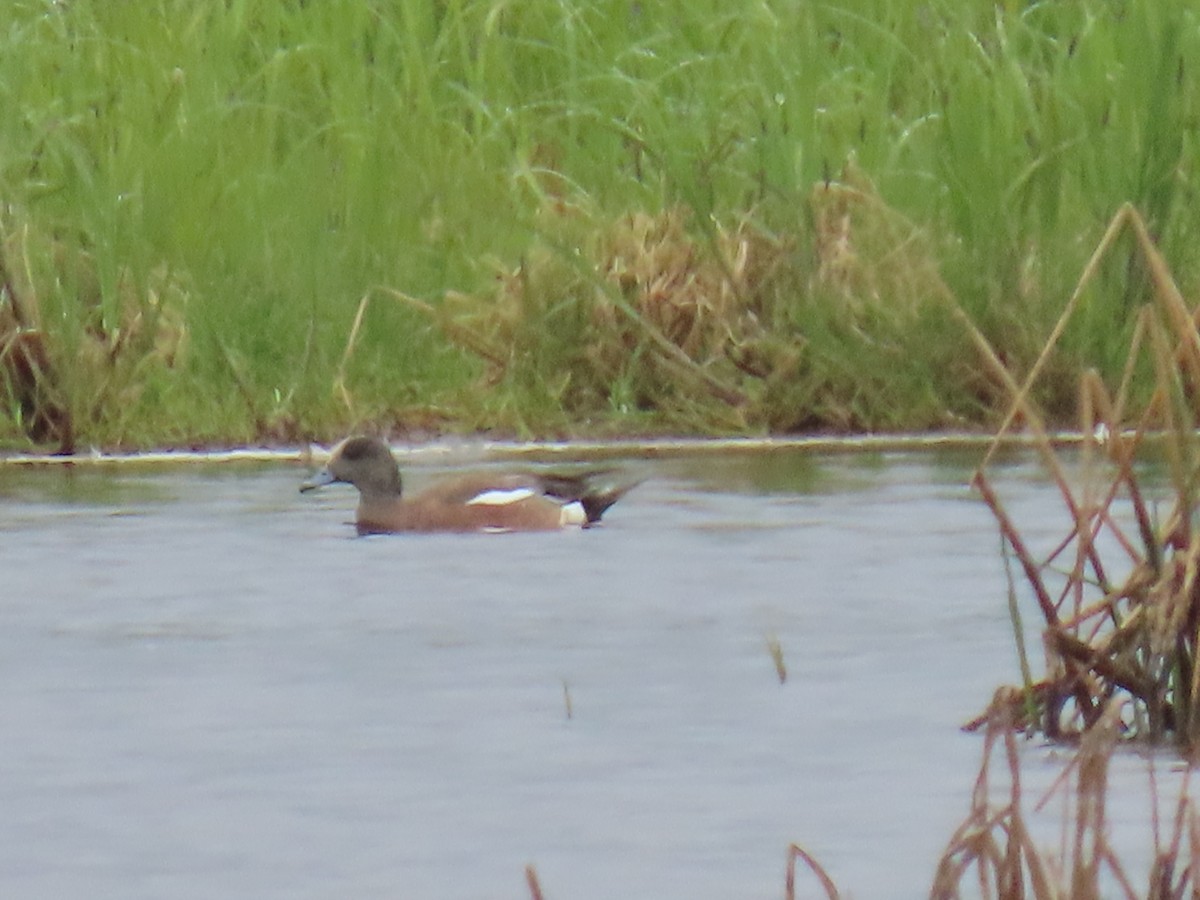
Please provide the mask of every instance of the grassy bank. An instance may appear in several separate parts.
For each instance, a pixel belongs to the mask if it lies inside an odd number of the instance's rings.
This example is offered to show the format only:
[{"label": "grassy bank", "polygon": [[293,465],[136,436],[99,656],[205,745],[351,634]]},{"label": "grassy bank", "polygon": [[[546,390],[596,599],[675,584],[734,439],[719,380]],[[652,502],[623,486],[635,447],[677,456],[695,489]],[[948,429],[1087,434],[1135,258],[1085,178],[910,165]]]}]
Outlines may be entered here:
[{"label": "grassy bank", "polygon": [[[338,4],[244,0],[215,4],[12,1],[0,39],[0,191],[4,287],[0,302],[0,441],[9,446],[65,441],[131,446],[328,437],[368,423],[419,430],[492,429],[524,435],[629,431],[722,432],[915,429],[989,422],[1005,402],[951,312],[961,306],[1017,372],[1031,364],[1112,214],[1127,200],[1141,211],[1188,297],[1200,276],[1195,170],[1200,17],[1183,2],[1043,4],[873,1],[855,4],[588,3],[400,0]],[[1080,367],[1116,377],[1146,279],[1131,253],[1111,255],[1040,384],[1050,414],[1071,417]]]}]

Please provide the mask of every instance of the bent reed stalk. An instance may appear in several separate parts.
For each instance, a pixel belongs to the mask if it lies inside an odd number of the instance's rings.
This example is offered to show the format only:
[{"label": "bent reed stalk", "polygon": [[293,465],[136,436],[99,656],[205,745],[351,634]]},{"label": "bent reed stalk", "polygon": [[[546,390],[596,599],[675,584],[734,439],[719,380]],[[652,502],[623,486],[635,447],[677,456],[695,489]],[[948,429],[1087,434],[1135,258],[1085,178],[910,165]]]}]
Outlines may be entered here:
[{"label": "bent reed stalk", "polygon": [[[1048,851],[1035,840],[1021,780],[1021,759],[1016,737],[1020,704],[1011,689],[1000,689],[993,704],[995,714],[988,720],[982,761],[971,798],[969,813],[950,839],[938,863],[930,894],[931,900],[943,900],[978,895],[1006,900],[1095,900],[1100,897],[1157,898],[1195,897],[1200,890],[1200,821],[1189,794],[1187,773],[1183,778],[1165,842],[1161,830],[1153,762],[1149,762],[1152,846],[1144,893],[1136,890],[1129,866],[1109,839],[1108,816],[1109,768],[1125,727],[1125,698],[1109,699],[1057,780],[1032,811],[1038,812],[1056,795],[1063,804],[1064,824],[1058,851]],[[1128,846],[1119,849],[1128,856]]]},{"label": "bent reed stalk", "polygon": [[[1056,740],[1077,739],[1100,721],[1116,696],[1129,700],[1122,735],[1173,744],[1190,753],[1200,747],[1200,532],[1197,527],[1197,479],[1200,474],[1200,309],[1190,310],[1139,212],[1126,204],[1115,216],[1083,272],[1043,350],[1023,381],[1018,383],[977,329],[964,319],[991,372],[1012,398],[1009,410],[973,480],[995,517],[1007,552],[1017,561],[1043,620],[1047,670],[1046,676],[1002,697],[1014,707],[1005,713],[1014,724]],[[1127,233],[1133,237],[1134,257],[1128,262],[1146,272],[1152,293],[1138,312],[1121,379],[1111,393],[1095,370],[1085,371],[1079,383],[1080,427],[1086,437],[1077,460],[1068,460],[1049,438],[1033,390],[1070,319],[1077,315],[1090,282]],[[1020,421],[1034,437],[1037,450],[1059,492],[1066,513],[1065,534],[1047,555],[1039,556],[1022,533],[992,483],[991,468],[1003,437]],[[1151,445],[1167,461],[1170,512],[1160,518],[1138,456]],[[1150,389],[1139,394],[1133,374],[1139,370],[1153,373]],[[1074,461],[1082,474],[1080,486],[1067,473]]]}]

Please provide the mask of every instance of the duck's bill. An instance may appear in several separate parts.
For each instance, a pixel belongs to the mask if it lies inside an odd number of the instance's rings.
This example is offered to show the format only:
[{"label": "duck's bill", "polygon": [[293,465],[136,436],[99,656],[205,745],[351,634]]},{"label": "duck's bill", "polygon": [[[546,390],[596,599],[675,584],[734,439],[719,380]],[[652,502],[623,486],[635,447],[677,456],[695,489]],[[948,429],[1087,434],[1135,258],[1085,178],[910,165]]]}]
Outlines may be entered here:
[{"label": "duck's bill", "polygon": [[317,489],[333,482],[334,478],[326,466],[313,474],[310,478],[303,482],[299,488],[300,492],[305,492]]}]

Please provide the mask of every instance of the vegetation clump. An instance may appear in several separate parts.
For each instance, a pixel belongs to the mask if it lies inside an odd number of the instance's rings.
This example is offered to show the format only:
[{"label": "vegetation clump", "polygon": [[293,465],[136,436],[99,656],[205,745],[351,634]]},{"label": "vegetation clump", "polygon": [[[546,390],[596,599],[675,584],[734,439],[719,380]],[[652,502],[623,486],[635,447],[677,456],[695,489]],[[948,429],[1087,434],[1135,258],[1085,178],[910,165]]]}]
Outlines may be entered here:
[{"label": "vegetation clump", "polygon": [[[1055,794],[1061,799],[1064,813],[1061,843],[1056,853],[1049,851],[1035,838],[1030,806],[1022,789],[1020,753],[1008,713],[1014,708],[1001,691],[996,704],[997,715],[989,721],[983,755],[968,814],[951,838],[937,866],[930,894],[931,900],[951,900],[965,896],[1046,900],[1091,900],[1102,897],[1147,898],[1179,898],[1200,893],[1200,825],[1185,774],[1165,833],[1161,832],[1154,771],[1149,768],[1152,849],[1145,867],[1145,890],[1138,891],[1128,862],[1130,850],[1114,846],[1108,830],[1109,770],[1121,738],[1124,701],[1115,697],[1106,704],[1058,780],[1033,811],[1040,810]],[[1008,779],[993,772],[998,760]]]},{"label": "vegetation clump", "polygon": [[[150,370],[171,370],[181,359],[187,336],[184,314],[188,293],[185,283],[162,266],[139,276],[126,266],[111,274],[113,290],[104,292],[95,258],[72,243],[53,238],[24,224],[4,234],[0,247],[0,403],[33,440],[56,445],[60,453],[74,452],[76,430],[98,419],[132,415],[146,387]],[[75,328],[56,327],[67,316],[81,317]]]},{"label": "vegetation clump", "polygon": [[[0,443],[62,445],[65,415],[78,443],[124,447],[333,437],[355,426],[499,431],[524,435],[991,428],[1006,402],[1002,388],[978,367],[950,310],[952,296],[1014,371],[1025,371],[1104,223],[1124,201],[1136,205],[1185,287],[1200,280],[1200,211],[1195,194],[1200,38],[1196,11],[1183,3],[909,3],[805,4],[767,0],[748,8],[617,0],[328,5],[270,0],[205,5],[169,0],[153,5],[12,0],[0,42],[0,191],[7,241],[29,226],[31,267],[42,273],[39,322],[6,325],[10,388],[0,404]],[[1073,419],[1080,361],[1089,357],[1106,379],[1121,377],[1113,336],[1128,340],[1143,287],[1139,272],[1109,265],[1095,278],[1092,296],[1045,366],[1036,397],[1056,425]],[[122,367],[142,382],[131,404],[123,372],[97,398],[94,378],[73,378],[76,350],[132,333],[123,316],[168,317],[176,310],[190,350],[171,365],[133,363],[153,356],[121,350]],[[65,289],[86,257],[99,294]],[[424,303],[371,304],[355,319],[362,298],[394,292]],[[169,303],[156,271],[189,297]],[[151,290],[165,303],[157,315],[147,305]]]},{"label": "vegetation clump", "polygon": [[[939,860],[929,896],[938,900],[972,896],[1011,898],[1183,897],[1200,895],[1200,820],[1190,794],[1190,771],[1200,747],[1200,304],[1189,306],[1141,214],[1129,204],[1119,210],[1093,252],[1046,343],[1024,377],[1019,380],[961,308],[956,313],[980,354],[991,380],[1009,396],[1008,411],[973,481],[997,520],[1008,574],[1009,603],[1024,683],[997,689],[989,708],[966,728],[985,731],[983,758],[968,811]],[[1114,263],[1141,272],[1150,288],[1138,309],[1118,382],[1110,388],[1096,369],[1087,369],[1080,380],[1078,405],[1083,443],[1064,446],[1052,439],[1036,389],[1073,317],[1085,314],[1088,293],[1100,269]],[[1135,887],[1130,849],[1113,845],[1109,824],[1109,770],[1118,751],[1133,740],[1150,749],[1166,744],[1187,761],[1165,832],[1161,828],[1153,760],[1148,761],[1152,850],[1146,858],[1144,888]],[[1063,501],[1066,521],[1048,553],[1039,554],[998,494],[991,475],[1005,438],[1017,424],[1027,430]],[[1021,732],[1075,745],[1075,752],[1035,812],[1058,794],[1064,810],[1060,849],[1049,852],[1037,837],[1022,786],[1022,754],[1016,738]],[[1046,674],[1035,681],[1029,661],[1014,563],[1042,618]]]},{"label": "vegetation clump", "polygon": [[[868,429],[886,420],[887,391],[867,391],[870,370],[853,366],[854,355],[890,364],[893,373],[905,370],[903,336],[920,319],[947,312],[949,291],[938,278],[936,261],[920,231],[887,206],[863,174],[849,163],[840,180],[816,184],[808,198],[812,224],[802,232],[776,233],[747,215],[727,224],[712,218],[702,222],[690,209],[678,205],[656,213],[637,211],[608,221],[559,200],[543,209],[540,235],[515,268],[497,267],[490,290],[473,294],[450,292],[437,306],[391,292],[428,315],[447,339],[484,364],[483,384],[527,397],[544,397],[548,406],[578,420],[618,412],[628,420],[650,416],[679,430],[712,432]],[[922,426],[955,424],[944,409],[921,420]],[[839,333],[841,359],[829,358],[829,333]],[[970,369],[964,353],[958,360],[962,376]]]},{"label": "vegetation clump", "polygon": [[[1043,352],[1022,383],[1018,385],[978,333],[975,339],[996,378],[1007,384],[1013,403],[996,441],[1019,419],[1035,436],[1037,448],[1062,497],[1066,515],[1063,536],[1046,556],[1037,555],[996,492],[989,474],[996,443],[975,476],[975,484],[998,520],[1006,556],[1018,565],[1044,623],[1043,642],[1047,660],[1047,676],[1035,682],[1028,666],[1014,584],[1010,584],[1014,622],[1023,664],[1024,688],[1006,695],[1012,722],[1056,740],[1078,738],[1101,721],[1114,698],[1125,699],[1122,735],[1171,743],[1190,754],[1200,747],[1200,441],[1200,309],[1189,307],[1137,210],[1127,206],[1116,216],[1085,270]],[[1126,234],[1133,238],[1133,253],[1126,263],[1145,272],[1153,294],[1138,310],[1121,380],[1111,392],[1093,369],[1082,377],[1079,406],[1085,440],[1078,459],[1083,485],[1067,474],[1076,451],[1055,447],[1046,433],[1043,415],[1031,394],[1045,362],[1071,317],[1079,314],[1091,279]],[[1158,504],[1154,475],[1142,459],[1152,448],[1165,463],[1167,498]],[[1152,373],[1151,389],[1140,394],[1134,380],[1139,370]]]}]

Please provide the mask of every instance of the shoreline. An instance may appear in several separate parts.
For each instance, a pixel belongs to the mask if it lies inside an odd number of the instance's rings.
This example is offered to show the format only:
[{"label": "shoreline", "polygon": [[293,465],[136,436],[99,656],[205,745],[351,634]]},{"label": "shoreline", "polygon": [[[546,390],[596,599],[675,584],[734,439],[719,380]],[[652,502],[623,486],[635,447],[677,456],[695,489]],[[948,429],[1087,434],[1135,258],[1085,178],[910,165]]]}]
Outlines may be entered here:
[{"label": "shoreline", "polygon": [[[506,459],[567,455],[583,459],[640,456],[648,458],[705,455],[712,453],[754,453],[784,450],[809,450],[818,452],[894,451],[986,448],[996,443],[1005,448],[1031,448],[1037,446],[1040,438],[1031,434],[1013,434],[997,438],[994,434],[962,432],[917,433],[743,438],[725,437],[632,438],[529,441],[460,438],[436,438],[429,441],[407,442],[388,441],[394,452],[406,458],[452,458],[461,456]],[[306,446],[242,447],[208,450],[182,450],[168,449],[114,454],[97,450],[69,455],[49,453],[0,453],[0,466],[106,465],[265,462],[307,462],[327,456],[328,448],[315,443]],[[1062,431],[1049,434],[1051,445],[1064,447],[1083,443],[1086,436],[1079,432]]]}]

